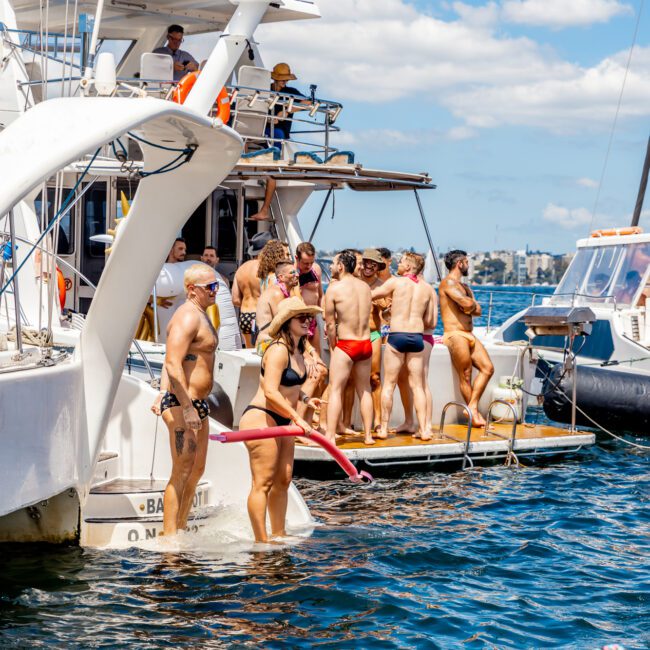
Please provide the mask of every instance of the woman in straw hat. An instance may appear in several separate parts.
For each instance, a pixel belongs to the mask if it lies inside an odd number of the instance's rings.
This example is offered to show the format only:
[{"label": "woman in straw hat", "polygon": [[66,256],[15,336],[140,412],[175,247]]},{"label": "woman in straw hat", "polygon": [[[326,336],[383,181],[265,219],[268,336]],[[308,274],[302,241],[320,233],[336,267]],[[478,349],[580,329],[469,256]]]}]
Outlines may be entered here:
[{"label": "woman in straw hat", "polygon": [[[257,392],[243,414],[239,424],[240,430],[285,426],[293,422],[307,433],[312,427],[299,416],[296,409],[300,400],[313,409],[319,410],[322,402],[316,398],[310,398],[302,392],[301,388],[308,376],[304,359],[305,343],[311,320],[321,309],[315,306],[307,306],[299,297],[291,297],[282,301],[268,329],[272,341],[266,350],[262,359],[260,384]],[[246,442],[250,458],[252,485],[248,500],[248,510],[256,541],[263,542],[268,541],[266,526],[267,508],[271,525],[271,537],[285,536],[285,526],[288,492],[292,477],[294,453],[294,438],[273,438]]]}]

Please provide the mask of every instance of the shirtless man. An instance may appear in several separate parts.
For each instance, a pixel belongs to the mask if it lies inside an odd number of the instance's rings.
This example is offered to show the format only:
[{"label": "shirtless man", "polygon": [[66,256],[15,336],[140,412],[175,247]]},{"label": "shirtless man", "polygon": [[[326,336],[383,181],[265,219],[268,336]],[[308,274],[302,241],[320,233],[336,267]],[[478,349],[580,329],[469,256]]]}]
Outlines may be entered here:
[{"label": "shirtless man", "polygon": [[164,494],[163,528],[166,536],[176,534],[177,530],[185,528],[197,485],[204,471],[208,446],[209,427],[208,422],[209,407],[206,399],[212,390],[214,361],[218,340],[217,334],[206,314],[208,307],[214,304],[219,284],[213,270],[203,264],[195,264],[184,272],[184,283],[187,296],[186,302],[180,306],[171,319],[167,328],[166,354],[161,381],[161,391],[151,410],[160,415],[168,428],[172,460],[172,473]]},{"label": "shirtless man", "polygon": [[258,352],[262,357],[263,351],[263,343],[271,340],[267,330],[276,313],[280,302],[291,295],[294,288],[298,286],[298,272],[290,260],[280,260],[275,267],[275,281],[263,291],[257,303],[256,317],[255,318],[258,330],[257,342]]},{"label": "shirtless man", "polygon": [[[308,242],[301,242],[296,249],[296,269],[298,272],[298,283],[301,296],[304,302],[309,306],[320,306],[323,298],[322,281],[322,271],[318,264],[315,263],[316,250],[312,244]],[[321,353],[321,346],[317,319],[315,318],[311,321],[309,333],[309,341],[316,349],[320,356]]]},{"label": "shirtless man", "polygon": [[245,262],[238,268],[234,278],[232,289],[232,296],[233,304],[240,309],[239,326],[247,348],[253,348],[251,335],[254,324],[257,302],[261,293],[260,283],[257,276],[259,264],[258,256],[270,239],[257,236],[264,233],[259,233],[251,239],[251,245],[248,253],[254,258]]},{"label": "shirtless man", "polygon": [[430,286],[418,277],[424,266],[424,258],[414,253],[404,253],[398,266],[399,277],[393,277],[372,292],[373,301],[379,298],[392,298],[391,319],[391,332],[388,337],[384,352],[384,384],[381,396],[381,407],[382,411],[381,428],[378,437],[388,438],[388,424],[392,410],[394,392],[402,366],[406,363],[409,385],[412,391],[420,431],[414,435],[424,440],[432,439],[431,427],[426,418],[426,398],[424,386],[424,353],[423,330],[432,326],[434,319],[434,303]]},{"label": "shirtless man", "polygon": [[166,260],[166,263],[176,263],[185,261],[187,246],[184,238],[178,237],[175,241],[170,251]]},{"label": "shirtless man", "polygon": [[[371,374],[370,378],[374,416],[374,431],[380,428],[381,419],[381,313],[389,305],[385,299],[373,300],[369,319],[370,339],[372,347]],[[385,264],[377,249],[365,249],[362,258],[362,266],[360,279],[366,283],[372,291],[382,285],[383,281],[379,277],[379,272],[385,270]]]},{"label": "shirtless man", "polygon": [[369,321],[371,306],[371,292],[367,284],[354,276],[356,257],[353,251],[344,250],[335,256],[331,267],[332,275],[337,281],[330,285],[325,296],[325,321],[331,353],[330,365],[329,400],[327,414],[327,436],[330,441],[335,442],[337,425],[342,412],[343,391],[351,374],[354,378],[356,391],[359,398],[364,431],[364,444],[371,445],[375,442],[372,436],[372,423],[373,415],[370,379],[372,348],[370,337]]},{"label": "shirtless man", "polygon": [[[444,330],[443,342],[449,350],[452,363],[458,374],[460,383],[460,391],[472,414],[473,425],[479,427],[485,426],[485,421],[478,409],[479,401],[494,371],[493,365],[485,348],[472,332],[473,326],[472,317],[481,315],[481,307],[475,299],[472,290],[461,280],[468,275],[469,264],[466,252],[459,250],[453,250],[445,255],[445,264],[449,272],[439,286],[440,307]],[[476,368],[479,372],[472,385],[472,367]]]}]

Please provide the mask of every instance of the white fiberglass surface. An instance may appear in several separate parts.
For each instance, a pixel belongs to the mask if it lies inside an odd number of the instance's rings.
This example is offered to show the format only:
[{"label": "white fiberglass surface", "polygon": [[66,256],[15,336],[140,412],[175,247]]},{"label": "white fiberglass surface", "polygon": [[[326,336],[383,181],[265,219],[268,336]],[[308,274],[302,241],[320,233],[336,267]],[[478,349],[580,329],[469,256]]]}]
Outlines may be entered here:
[{"label": "white fiberglass surface", "polygon": [[551,304],[557,305],[570,304],[589,304],[620,306],[633,305],[648,280],[650,265],[650,241],[625,245],[599,246],[580,248],[570,265],[551,299]]}]

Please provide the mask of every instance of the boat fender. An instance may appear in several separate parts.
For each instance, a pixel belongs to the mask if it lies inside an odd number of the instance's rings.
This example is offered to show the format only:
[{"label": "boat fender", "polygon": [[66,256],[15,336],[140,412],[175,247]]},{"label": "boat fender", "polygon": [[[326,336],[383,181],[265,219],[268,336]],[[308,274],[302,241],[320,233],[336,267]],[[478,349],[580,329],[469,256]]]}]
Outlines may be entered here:
[{"label": "boat fender", "polygon": [[[174,89],[172,94],[172,98],[176,103],[183,104],[192,88],[195,84],[200,72],[196,71],[187,74],[182,78]],[[217,97],[215,104],[216,117],[220,118],[225,125],[229,121],[231,109],[227,88],[223,86]]]},{"label": "boat fender", "polygon": [[[579,366],[577,372],[577,388],[576,399],[578,407],[600,425],[609,429],[642,433],[647,434],[650,429],[650,376],[595,367]],[[561,365],[555,365],[544,385],[544,412],[550,419],[565,423],[571,423],[571,402],[575,374],[567,373],[562,377],[563,369]],[[579,425],[591,427],[596,426],[578,411],[576,421]]]},{"label": "boat fender", "polygon": [[62,311],[65,307],[66,297],[66,280],[60,268],[57,265],[56,270],[60,307]]},{"label": "boat fender", "polygon": [[317,443],[326,450],[345,472],[352,482],[359,483],[364,481],[373,482],[373,477],[367,472],[358,470],[338,447],[317,431],[313,430],[305,432],[299,426],[281,426],[234,431],[225,431],[219,434],[210,434],[209,439],[224,443],[240,442],[284,437],[305,437]]}]

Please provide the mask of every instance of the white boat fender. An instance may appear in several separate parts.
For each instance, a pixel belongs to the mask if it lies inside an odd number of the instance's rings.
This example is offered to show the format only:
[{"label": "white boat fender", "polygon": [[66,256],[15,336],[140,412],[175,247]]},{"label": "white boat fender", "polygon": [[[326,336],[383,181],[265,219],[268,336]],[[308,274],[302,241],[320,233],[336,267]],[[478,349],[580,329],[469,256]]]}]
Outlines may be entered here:
[{"label": "white boat fender", "polygon": [[[493,388],[491,398],[493,400],[502,400],[512,405],[517,414],[517,422],[521,422],[523,414],[523,392],[521,389],[523,382],[519,377],[509,376],[501,376],[498,385]],[[494,422],[512,422],[513,418],[511,410],[504,404],[495,404],[491,411]]]}]

